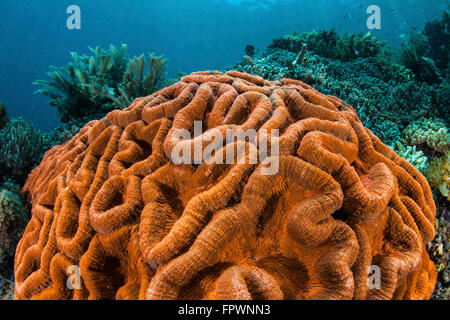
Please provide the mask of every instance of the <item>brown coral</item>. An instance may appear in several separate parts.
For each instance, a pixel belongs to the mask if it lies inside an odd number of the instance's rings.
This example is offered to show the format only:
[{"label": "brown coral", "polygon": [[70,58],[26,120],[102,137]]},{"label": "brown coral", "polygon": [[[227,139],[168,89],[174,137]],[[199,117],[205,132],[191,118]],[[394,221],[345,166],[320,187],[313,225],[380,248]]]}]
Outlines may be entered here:
[{"label": "brown coral", "polygon": [[426,119],[428,118],[420,118],[420,119],[409,124],[407,128],[403,131],[403,142],[407,145],[417,145],[426,144],[430,148],[435,151],[443,153],[448,152],[450,145],[450,134],[446,125],[444,121],[440,119],[436,118]]},{"label": "brown coral", "polygon": [[[33,216],[18,246],[15,262],[16,299],[360,299],[428,299],[436,281],[435,265],[430,261],[424,244],[433,239],[435,207],[428,183],[414,167],[399,157],[361,124],[353,108],[335,97],[323,95],[302,82],[288,79],[276,82],[237,72],[220,73],[216,71],[195,73],[185,77],[181,81],[150,96],[137,99],[126,109],[112,112],[104,119],[88,123],[72,140],[47,152],[41,164],[30,175],[24,188],[32,204]],[[213,138],[229,129],[254,129],[259,132],[279,130],[279,137],[270,135],[268,143],[279,146],[279,151],[254,164],[249,160],[250,151],[259,148],[249,141],[234,141],[226,144],[207,161],[197,162],[196,156],[215,142]],[[174,164],[170,154],[179,143],[192,151],[193,164]],[[177,130],[193,131],[195,120],[203,123],[202,135],[179,141]],[[220,164],[220,159],[238,147],[246,150],[240,159],[236,156],[230,164]],[[81,284],[74,287],[66,284],[73,280],[73,273],[66,271],[72,266],[80,266]],[[372,266],[379,267],[380,286],[369,286],[372,277],[367,270]],[[276,156],[279,164],[277,174],[267,175],[264,170]]]}]

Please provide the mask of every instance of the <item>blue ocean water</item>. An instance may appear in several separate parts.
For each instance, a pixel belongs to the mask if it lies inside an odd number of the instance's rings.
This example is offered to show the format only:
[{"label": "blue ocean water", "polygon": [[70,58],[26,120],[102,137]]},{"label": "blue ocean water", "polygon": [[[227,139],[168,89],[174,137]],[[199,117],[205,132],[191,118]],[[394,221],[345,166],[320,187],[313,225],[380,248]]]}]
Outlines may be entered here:
[{"label": "blue ocean water", "polygon": [[[382,28],[371,32],[381,39],[396,44],[400,43],[400,35],[412,30],[421,30],[426,21],[440,17],[443,10],[448,9],[448,0],[377,0],[365,1],[343,0],[187,0],[51,0],[1,0],[0,5],[0,100],[5,103],[11,116],[29,119],[44,131],[51,130],[60,123],[55,109],[49,106],[45,97],[32,94],[38,88],[31,83],[38,79],[44,79],[50,65],[64,66],[71,60],[69,52],[88,53],[88,47],[127,44],[130,57],[145,52],[154,52],[159,55],[163,54],[169,59],[168,72],[170,77],[180,71],[188,73],[200,70],[220,69],[232,65],[241,58],[248,43],[262,50],[274,37],[289,34],[295,29],[300,32],[335,28],[339,32],[366,32],[367,7],[374,4],[382,9]],[[67,9],[71,5],[78,5],[81,10],[81,30],[70,30],[66,27]]]}]

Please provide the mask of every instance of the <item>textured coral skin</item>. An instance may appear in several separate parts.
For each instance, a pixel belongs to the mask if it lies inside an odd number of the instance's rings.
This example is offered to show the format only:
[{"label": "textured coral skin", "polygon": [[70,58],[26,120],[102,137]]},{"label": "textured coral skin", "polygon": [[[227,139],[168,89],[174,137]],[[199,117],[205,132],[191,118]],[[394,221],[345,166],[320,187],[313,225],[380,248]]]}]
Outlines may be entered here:
[{"label": "textured coral skin", "polygon": [[[30,175],[24,188],[32,203],[32,218],[18,246],[15,259],[15,299],[429,299],[436,280],[435,266],[430,260],[424,244],[433,239],[435,206],[427,181],[414,167],[399,157],[361,124],[353,108],[335,97],[323,95],[302,82],[286,79],[276,83],[238,72],[221,73],[216,71],[195,73],[185,77],[181,81],[150,96],[137,99],[127,109],[110,112],[105,119],[88,123],[72,140],[47,152],[42,162]],[[174,130],[178,128],[192,129],[194,120],[204,121],[203,130],[223,132],[227,128],[279,129],[279,169],[276,175],[262,175],[261,170],[266,164],[225,164],[175,165],[168,157],[175,144]],[[67,267],[79,264],[82,279],[81,288],[72,290],[67,287]],[[368,288],[368,269],[372,264],[381,268],[381,288]],[[249,151],[252,145],[242,141],[225,146],[222,153],[240,143]]]}]

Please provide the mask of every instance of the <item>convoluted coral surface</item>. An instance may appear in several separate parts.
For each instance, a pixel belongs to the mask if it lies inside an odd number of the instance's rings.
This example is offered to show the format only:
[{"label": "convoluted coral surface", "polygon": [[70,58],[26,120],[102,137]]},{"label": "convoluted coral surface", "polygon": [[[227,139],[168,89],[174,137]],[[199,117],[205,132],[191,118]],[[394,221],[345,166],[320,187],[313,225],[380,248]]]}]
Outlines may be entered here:
[{"label": "convoluted coral surface", "polygon": [[[433,239],[435,207],[428,183],[414,167],[397,155],[361,124],[353,108],[335,97],[323,95],[302,82],[286,79],[276,83],[238,72],[200,72],[183,77],[181,81],[150,96],[136,99],[130,107],[109,113],[104,119],[90,122],[70,141],[47,152],[42,162],[30,175],[24,188],[32,204],[32,218],[17,248],[15,260],[15,299],[428,299],[436,282],[436,269],[425,249],[425,244]],[[265,174],[269,162],[233,161],[228,164],[210,161],[194,164],[175,164],[170,155],[179,142],[195,149],[195,141],[201,138],[200,151],[207,150],[214,137],[228,129],[279,130],[279,137],[270,135],[270,145],[279,145],[279,154],[269,154],[267,161],[276,156],[280,164],[275,174]],[[202,121],[203,134],[180,142],[176,134],[178,129],[194,130],[194,121]],[[214,154],[212,161],[241,145],[247,151],[257,147],[248,141],[232,141]]]}]

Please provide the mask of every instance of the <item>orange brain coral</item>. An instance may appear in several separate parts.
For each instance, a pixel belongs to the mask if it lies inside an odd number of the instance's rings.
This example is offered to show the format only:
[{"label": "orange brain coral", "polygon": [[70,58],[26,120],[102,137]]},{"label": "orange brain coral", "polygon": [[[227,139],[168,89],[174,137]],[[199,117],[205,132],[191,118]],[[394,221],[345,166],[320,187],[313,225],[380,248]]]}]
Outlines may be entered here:
[{"label": "orange brain coral", "polygon": [[[280,82],[271,82],[258,77],[237,72],[198,72],[185,77],[179,82],[150,96],[136,99],[128,109],[112,111],[102,120],[89,122],[72,140],[47,152],[42,162],[30,175],[24,188],[32,203],[32,218],[15,252],[16,299],[429,299],[436,280],[435,267],[425,250],[425,244],[433,238],[435,207],[429,185],[414,167],[399,157],[362,125],[353,108],[335,97],[323,95],[300,81],[285,79]],[[202,121],[204,135],[229,129],[279,130],[280,135],[269,142],[279,144],[279,168],[275,175],[262,174],[265,163],[235,162],[228,164],[206,162],[199,164],[174,164],[169,155],[179,141],[175,134],[177,129],[193,130],[194,121]],[[224,146],[217,156],[240,144],[248,150],[255,147],[248,141],[235,141]],[[182,142],[191,145],[200,136]]]}]

